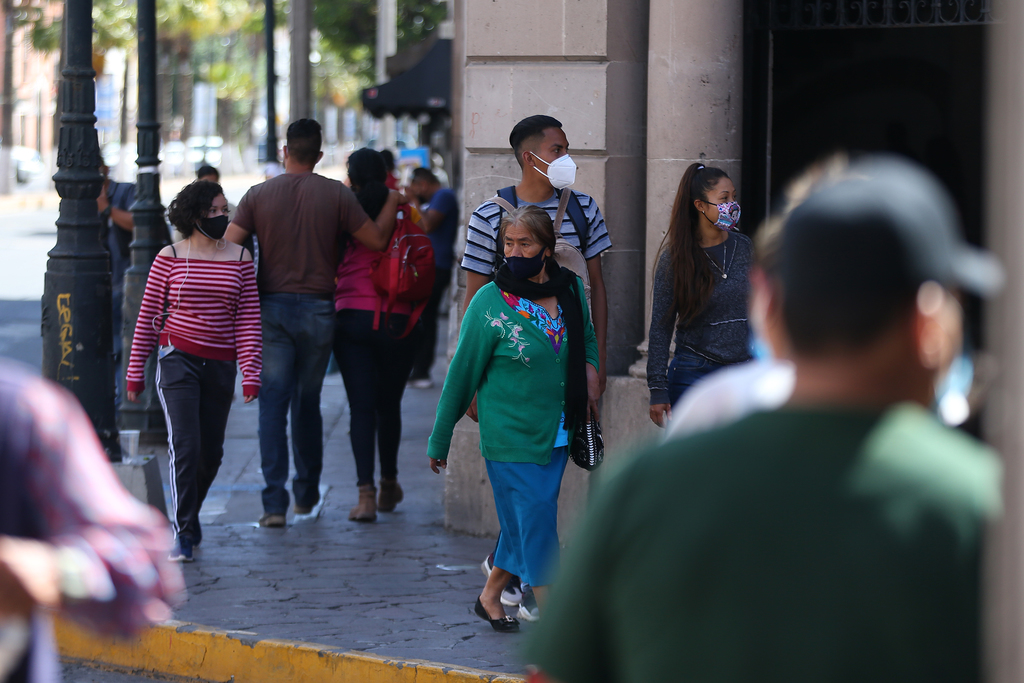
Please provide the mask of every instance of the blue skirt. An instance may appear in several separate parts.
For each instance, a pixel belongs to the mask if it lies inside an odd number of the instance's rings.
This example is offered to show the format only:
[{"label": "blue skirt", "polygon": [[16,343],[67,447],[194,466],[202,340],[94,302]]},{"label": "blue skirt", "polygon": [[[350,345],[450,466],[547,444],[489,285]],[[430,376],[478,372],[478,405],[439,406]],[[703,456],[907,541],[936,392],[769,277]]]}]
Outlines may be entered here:
[{"label": "blue skirt", "polygon": [[486,466],[492,487],[501,530],[493,565],[520,577],[522,581],[533,586],[546,586],[551,583],[558,567],[557,502],[562,478],[568,457],[568,447],[558,447],[553,450],[549,465],[487,461]]}]

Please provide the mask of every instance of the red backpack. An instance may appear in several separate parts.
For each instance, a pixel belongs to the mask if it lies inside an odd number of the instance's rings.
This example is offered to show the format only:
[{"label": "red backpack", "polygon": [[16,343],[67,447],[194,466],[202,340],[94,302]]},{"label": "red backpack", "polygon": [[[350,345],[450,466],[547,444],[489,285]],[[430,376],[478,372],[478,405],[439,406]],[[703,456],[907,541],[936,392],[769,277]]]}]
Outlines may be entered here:
[{"label": "red backpack", "polygon": [[388,329],[388,319],[397,302],[411,303],[413,307],[405,331],[397,338],[403,338],[409,334],[424,310],[432,292],[435,276],[435,260],[431,242],[418,225],[411,220],[409,205],[399,207],[394,231],[387,249],[376,257],[371,267],[371,279],[382,302],[375,311],[373,330],[380,328],[381,308],[386,312],[384,329]]}]

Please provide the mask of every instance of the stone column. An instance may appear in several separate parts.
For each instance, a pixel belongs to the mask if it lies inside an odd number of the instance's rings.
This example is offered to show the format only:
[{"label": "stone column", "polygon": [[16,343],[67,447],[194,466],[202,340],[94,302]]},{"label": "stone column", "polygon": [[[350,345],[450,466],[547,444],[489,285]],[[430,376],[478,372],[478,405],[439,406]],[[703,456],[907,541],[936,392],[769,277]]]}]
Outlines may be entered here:
[{"label": "stone column", "polygon": [[988,337],[998,365],[985,422],[986,437],[1001,452],[1004,469],[1004,511],[1002,519],[988,531],[985,562],[985,680],[991,683],[1017,683],[1024,679],[1024,565],[1024,427],[1019,415],[1024,401],[1024,365],[1019,348],[1024,334],[1024,273],[1012,266],[1024,255],[1024,235],[1018,226],[1024,211],[1024,195],[1018,190],[1024,180],[1024,131],[1019,123],[1024,112],[1024,45],[1019,38],[1024,22],[1024,7],[1019,2],[1008,0],[997,4],[1001,23],[990,26],[988,123],[987,138],[988,247],[1001,257],[1007,272],[1007,284],[1001,295],[987,307]]},{"label": "stone column", "polygon": [[[562,121],[579,173],[574,187],[595,197],[604,214],[615,247],[603,254],[603,267],[609,298],[608,366],[611,374],[625,372],[635,357],[635,345],[642,337],[642,274],[644,241],[645,145],[648,0],[465,0],[456,7],[457,22],[462,16],[453,55],[465,55],[461,133],[465,149],[463,169],[464,217],[501,187],[520,182],[521,172],[507,143],[514,123],[532,114],[548,114]],[[446,484],[446,526],[480,535],[497,533],[492,496],[479,450],[477,426],[465,418],[457,427]],[[563,531],[582,506],[587,484],[583,471],[570,464],[563,487],[559,513]],[[460,273],[460,291],[455,294],[461,309],[464,276]]]},{"label": "stone column", "polygon": [[312,2],[308,0],[292,0],[289,18],[290,42],[290,108],[289,117],[290,121],[311,117],[312,112],[311,93],[311,70],[309,61],[312,25]]},{"label": "stone column", "polygon": [[679,182],[686,168],[695,161],[723,168],[739,187],[742,143],[743,0],[721,0],[711,3],[694,0],[650,0],[650,56],[648,71],[647,219],[645,277],[645,338],[639,349],[642,355],[629,372],[642,388],[645,405],[650,398],[646,387],[647,333],[650,323],[652,274],[658,252],[668,228],[669,216]]}]

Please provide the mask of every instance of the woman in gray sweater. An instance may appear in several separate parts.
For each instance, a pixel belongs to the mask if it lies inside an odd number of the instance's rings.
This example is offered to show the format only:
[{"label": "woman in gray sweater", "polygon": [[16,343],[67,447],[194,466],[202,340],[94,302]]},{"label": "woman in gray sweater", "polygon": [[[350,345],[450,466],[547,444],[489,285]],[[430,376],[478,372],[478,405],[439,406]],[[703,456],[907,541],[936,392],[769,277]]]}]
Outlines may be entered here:
[{"label": "woman in gray sweater", "polygon": [[[657,260],[654,278],[647,375],[650,392],[650,418],[663,427],[674,404],[685,390],[703,376],[723,366],[750,360],[747,303],[749,289],[748,272],[752,262],[752,247],[750,239],[736,231],[740,212],[734,184],[723,170],[695,163],[688,168],[681,179],[673,207],[669,226]],[[669,351],[674,328],[676,345],[674,356],[669,364]]]}]

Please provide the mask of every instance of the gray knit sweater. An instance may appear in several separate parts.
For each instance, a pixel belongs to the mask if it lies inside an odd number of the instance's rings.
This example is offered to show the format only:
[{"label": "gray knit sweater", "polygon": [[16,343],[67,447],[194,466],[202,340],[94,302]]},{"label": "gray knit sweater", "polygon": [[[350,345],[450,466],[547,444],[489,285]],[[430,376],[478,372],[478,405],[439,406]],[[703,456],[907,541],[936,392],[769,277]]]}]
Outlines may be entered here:
[{"label": "gray knit sweater", "polygon": [[[721,266],[724,254],[725,268],[728,278],[722,280],[720,270],[712,265],[712,270],[716,276],[713,293],[705,309],[688,325],[680,324],[676,330],[676,350],[688,349],[716,363],[731,364],[749,360],[748,296],[749,292],[748,273],[753,260],[753,251],[750,239],[741,233],[730,233],[724,244],[704,250]],[[652,317],[649,335],[647,374],[651,405],[669,403],[667,370],[672,332],[677,320],[668,316],[673,300],[673,265],[667,249],[661,255],[656,269],[653,287]]]}]

